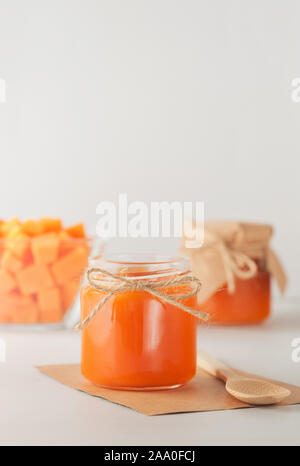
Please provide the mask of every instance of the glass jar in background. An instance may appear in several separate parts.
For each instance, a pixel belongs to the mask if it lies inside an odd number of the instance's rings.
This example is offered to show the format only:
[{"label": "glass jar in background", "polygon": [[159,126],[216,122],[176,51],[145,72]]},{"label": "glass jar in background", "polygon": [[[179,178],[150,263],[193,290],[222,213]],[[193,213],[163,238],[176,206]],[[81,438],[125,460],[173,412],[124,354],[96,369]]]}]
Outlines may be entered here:
[{"label": "glass jar in background", "polygon": [[198,309],[210,314],[210,322],[223,325],[245,325],[263,323],[271,314],[271,279],[275,280],[281,293],[285,292],[287,284],[287,278],[283,267],[278,257],[271,247],[271,241],[273,234],[273,227],[267,224],[248,222],[220,221],[209,221],[199,225],[193,225],[203,233],[203,240],[201,244],[189,241],[187,237],[183,236],[181,252],[190,258],[193,275],[202,280],[202,287],[198,296]]},{"label": "glass jar in background", "polygon": [[[81,366],[82,374],[96,385],[110,388],[132,390],[154,390],[178,387],[193,378],[196,372],[196,338],[197,318],[175,306],[162,301],[143,290],[130,290],[113,295],[82,331],[82,359]],[[130,280],[140,281],[144,280],[157,282],[177,276],[184,276],[190,272],[189,261],[185,259],[176,259],[159,257],[145,259],[134,256],[119,257],[90,261],[90,267],[102,269]],[[105,294],[87,283],[81,290],[81,320],[85,319],[95,308]],[[191,285],[177,285],[160,291],[181,295],[191,291]],[[100,282],[110,280],[112,286],[116,280],[98,273],[92,278]],[[192,308],[196,308],[196,296],[181,301]]]},{"label": "glass jar in background", "polygon": [[255,324],[260,323],[269,317],[271,310],[271,275],[266,268],[264,261],[255,261],[258,267],[257,272],[255,276],[246,280],[235,278],[235,289],[234,293],[229,293],[226,284],[222,289],[218,290],[204,303],[198,306],[200,309],[210,314],[210,323],[214,323],[224,325],[233,325]]}]

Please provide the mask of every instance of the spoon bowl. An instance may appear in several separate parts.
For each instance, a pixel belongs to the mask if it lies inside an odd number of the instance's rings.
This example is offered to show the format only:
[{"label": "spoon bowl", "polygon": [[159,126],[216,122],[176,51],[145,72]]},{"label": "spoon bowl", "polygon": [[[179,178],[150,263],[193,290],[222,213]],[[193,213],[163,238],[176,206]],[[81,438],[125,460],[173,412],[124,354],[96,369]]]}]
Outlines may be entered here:
[{"label": "spoon bowl", "polygon": [[278,385],[275,385],[269,382],[257,379],[245,378],[237,378],[229,378],[226,384],[226,389],[232,396],[245,403],[259,405],[270,405],[279,403],[292,394],[288,389],[287,389]]}]

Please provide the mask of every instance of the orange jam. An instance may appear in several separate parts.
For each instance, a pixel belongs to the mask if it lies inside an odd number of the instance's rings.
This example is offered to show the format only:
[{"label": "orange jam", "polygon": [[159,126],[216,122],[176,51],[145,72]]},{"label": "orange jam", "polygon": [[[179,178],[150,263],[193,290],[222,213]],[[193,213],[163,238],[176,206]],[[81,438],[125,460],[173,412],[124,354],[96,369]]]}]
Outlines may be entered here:
[{"label": "orange jam", "polygon": [[[176,387],[188,382],[196,373],[196,336],[197,318],[184,311],[157,298],[142,290],[130,290],[113,295],[109,300],[93,318],[82,332],[82,358],[81,369],[84,376],[97,385],[115,389],[150,390]],[[160,259],[147,262],[136,259],[123,262],[111,260],[93,261],[92,266],[101,268],[132,280],[165,280],[179,274],[183,275],[189,272],[188,261],[184,259],[173,260],[169,259]],[[83,287],[81,294],[81,319],[86,318],[105,295],[89,284]],[[163,293],[182,294],[192,291],[188,285],[178,285],[162,289]],[[196,296],[180,301],[188,306],[196,308]],[[96,280],[104,280],[99,275]]]},{"label": "orange jam", "polygon": [[210,322],[227,325],[257,324],[269,317],[271,309],[271,278],[269,272],[260,264],[257,274],[252,278],[245,280],[236,278],[235,285],[235,290],[233,294],[228,293],[227,287],[218,291],[202,305],[199,307],[210,315]]}]

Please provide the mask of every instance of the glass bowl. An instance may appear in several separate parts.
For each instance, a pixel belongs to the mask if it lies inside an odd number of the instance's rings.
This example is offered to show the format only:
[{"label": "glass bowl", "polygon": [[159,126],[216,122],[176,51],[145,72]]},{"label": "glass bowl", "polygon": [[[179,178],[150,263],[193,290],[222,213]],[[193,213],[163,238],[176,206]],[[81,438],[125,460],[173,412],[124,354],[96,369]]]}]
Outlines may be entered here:
[{"label": "glass bowl", "polygon": [[[64,327],[69,321],[79,319],[79,308],[75,309],[74,304],[78,295],[82,279],[89,257],[100,254],[103,248],[103,242],[97,238],[69,238],[49,233],[29,238],[0,238],[0,327],[25,328],[55,328]],[[78,317],[73,315],[78,313]]]}]

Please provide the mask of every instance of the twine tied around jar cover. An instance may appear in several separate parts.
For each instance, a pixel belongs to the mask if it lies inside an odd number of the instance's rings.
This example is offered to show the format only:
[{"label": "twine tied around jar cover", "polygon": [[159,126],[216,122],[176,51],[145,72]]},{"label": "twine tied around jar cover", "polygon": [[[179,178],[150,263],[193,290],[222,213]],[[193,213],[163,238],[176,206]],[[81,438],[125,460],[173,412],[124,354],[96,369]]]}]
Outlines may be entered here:
[{"label": "twine tied around jar cover", "polygon": [[221,241],[215,245],[218,249],[222,258],[225,272],[228,289],[230,294],[234,293],[235,289],[235,277],[245,280],[252,278],[256,275],[258,268],[256,262],[245,254],[239,251],[232,250],[228,248],[224,241]]},{"label": "twine tied around jar cover", "polygon": [[[203,283],[191,274],[179,275],[165,280],[153,281],[144,279],[140,280],[129,279],[120,275],[112,273],[99,267],[92,267],[87,270],[86,277],[89,285],[105,295],[92,312],[75,327],[76,330],[83,330],[103,307],[110,298],[120,293],[127,291],[144,291],[166,303],[173,305],[186,312],[205,321],[209,320],[209,315],[202,311],[194,309],[180,302],[182,300],[190,298],[198,294]],[[192,287],[192,290],[182,294],[173,294],[162,291],[162,289],[175,287],[179,285],[188,285]],[[103,277],[109,277],[114,280],[109,281],[104,281],[92,277],[99,274]]]},{"label": "twine tied around jar cover", "polygon": [[[258,269],[257,262],[262,262],[267,271],[274,277],[282,294],[286,288],[287,280],[284,270],[277,256],[271,248],[269,243],[273,233],[273,229],[270,225],[252,223],[234,222],[215,222],[211,221],[204,223],[204,241],[202,245],[196,244],[193,248],[193,242],[184,235],[180,252],[190,258],[192,272],[195,277],[201,276],[203,285],[197,301],[202,304],[219,289],[226,286],[230,294],[234,294],[236,287],[236,279],[247,280],[256,276]],[[203,226],[194,224],[193,228],[199,228]]]}]

